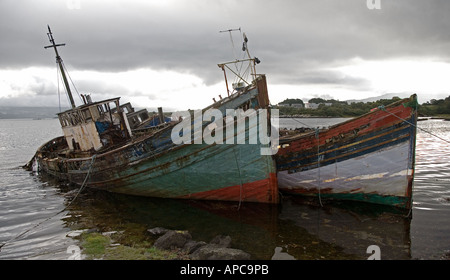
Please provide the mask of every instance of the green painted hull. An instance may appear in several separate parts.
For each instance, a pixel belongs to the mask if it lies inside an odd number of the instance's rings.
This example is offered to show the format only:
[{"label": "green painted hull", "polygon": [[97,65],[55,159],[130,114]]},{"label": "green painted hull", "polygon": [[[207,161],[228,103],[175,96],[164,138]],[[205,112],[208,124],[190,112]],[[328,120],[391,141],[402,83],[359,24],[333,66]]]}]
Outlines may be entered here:
[{"label": "green painted hull", "polygon": [[[178,145],[172,142],[171,134],[178,122],[173,122],[158,130],[134,138],[125,144],[113,149],[82,158],[61,157],[61,152],[57,155],[48,151],[60,151],[64,149],[64,138],[58,138],[50,141],[40,148],[35,157],[41,171],[66,181],[78,184],[109,191],[134,195],[169,198],[262,202],[267,203],[278,203],[278,191],[274,159],[269,155],[261,155],[261,149],[268,146],[260,144],[249,144],[248,139],[258,136],[258,131],[251,130],[247,121],[245,131],[246,144],[184,144]],[[268,98],[265,90],[265,76],[256,86],[243,93],[222,100],[209,107],[219,110],[224,118],[227,109],[235,109],[244,105],[257,109],[263,107],[260,101]],[[234,143],[237,143],[237,126],[235,120],[234,131]],[[209,123],[203,123],[203,130]]]}]

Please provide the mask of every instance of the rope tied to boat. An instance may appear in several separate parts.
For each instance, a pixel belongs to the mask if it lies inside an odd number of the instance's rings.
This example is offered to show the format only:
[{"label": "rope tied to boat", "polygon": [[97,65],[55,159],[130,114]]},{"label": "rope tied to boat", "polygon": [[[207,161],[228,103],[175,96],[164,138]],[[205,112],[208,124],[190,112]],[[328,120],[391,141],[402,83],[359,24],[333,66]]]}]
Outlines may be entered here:
[{"label": "rope tied to boat", "polygon": [[235,147],[233,144],[233,153],[235,157],[236,166],[238,171],[240,182],[240,187],[239,202],[237,211],[238,210],[239,212],[241,205],[242,200],[243,184],[241,175],[241,171],[239,165],[239,164],[236,153]]},{"label": "rope tied to boat", "polygon": [[[410,122],[409,121],[402,118],[393,113],[389,112],[385,107],[386,106],[382,105],[377,108],[395,117],[412,126],[420,130],[445,142],[450,144],[450,141],[447,140],[427,130],[417,126],[417,125]],[[412,207],[410,207],[408,214],[407,213],[406,217],[409,217],[412,212]]]},{"label": "rope tied to boat", "polygon": [[72,203],[78,196],[85,187],[87,181],[90,176],[90,174],[94,165],[96,157],[96,155],[93,155],[92,160],[91,158],[91,163],[87,174],[81,186],[76,195],[70,202],[67,206],[66,208],[70,206]]},{"label": "rope tied to boat", "polygon": [[413,126],[418,129],[435,137],[445,142],[450,144],[450,141],[443,138],[437,135],[416,125],[400,117],[395,114],[390,112],[387,110],[386,109],[384,105],[382,105],[377,108],[401,120],[412,126]]},{"label": "rope tied to boat", "polygon": [[318,191],[318,196],[321,207],[323,207],[323,206],[321,198],[320,176],[321,178],[320,171],[320,138],[319,133],[320,135],[320,129],[319,127],[315,127],[315,128],[296,119],[292,117],[291,118],[291,119],[311,129],[314,129],[315,131],[315,137],[317,140],[317,165],[318,173],[317,171],[318,179],[317,177]]},{"label": "rope tied to boat", "polygon": [[320,129],[317,127],[315,130],[315,136],[317,140],[317,154],[318,178],[318,196],[321,207],[323,207],[323,205],[321,199],[321,192],[320,175],[320,138],[319,133],[320,135]]},{"label": "rope tied to boat", "polygon": [[81,186],[76,195],[69,203],[66,207],[55,214],[38,223],[32,227],[28,229],[23,232],[0,245],[0,251],[4,246],[12,241],[17,239],[21,237],[32,230],[32,229],[36,228],[45,222],[55,217],[63,212],[67,210],[67,209],[75,200],[84,188],[85,188],[86,184],[91,172],[95,161],[96,156],[95,154],[92,158],[90,166],[87,174]]}]

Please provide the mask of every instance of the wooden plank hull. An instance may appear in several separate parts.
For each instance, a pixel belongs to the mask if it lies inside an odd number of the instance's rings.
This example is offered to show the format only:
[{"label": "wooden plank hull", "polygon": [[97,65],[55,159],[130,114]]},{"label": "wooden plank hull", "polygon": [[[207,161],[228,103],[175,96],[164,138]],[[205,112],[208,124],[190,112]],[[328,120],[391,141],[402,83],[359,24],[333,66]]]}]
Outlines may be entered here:
[{"label": "wooden plank hull", "polygon": [[[277,184],[274,163],[270,156],[261,156],[257,145],[184,145],[180,147],[173,147],[169,150],[154,156],[144,152],[153,139],[137,143],[120,153],[114,153],[96,157],[87,186],[114,192],[144,196],[171,198],[259,202],[274,203],[278,202]],[[84,164],[85,168],[77,170],[70,170],[66,175],[69,181],[81,184],[87,175],[91,163],[89,159]],[[114,162],[113,166],[109,162]]]},{"label": "wooden plank hull", "polygon": [[395,206],[403,208],[411,208],[413,178],[414,172],[415,145],[417,114],[415,107],[416,99],[415,95],[410,98],[388,106],[383,110],[379,109],[362,116],[331,127],[327,129],[295,136],[287,139],[280,139],[281,148],[275,157],[277,164],[277,174],[280,191],[286,193],[312,196],[316,196],[322,199],[337,199],[362,201]]},{"label": "wooden plank hull", "polygon": [[[58,156],[49,156],[49,150],[57,150],[58,143],[64,143],[59,139],[54,139],[41,147],[35,157],[39,164],[40,170],[51,175],[73,183],[109,191],[134,195],[168,198],[215,200],[247,202],[278,203],[278,192],[274,159],[269,155],[261,155],[261,149],[266,145],[258,144],[250,144],[248,140],[257,136],[258,130],[251,130],[247,121],[245,128],[245,144],[218,144],[175,144],[172,140],[172,132],[176,122],[150,134],[144,134],[115,149],[83,158],[73,158]],[[260,98],[267,98],[267,91],[263,89],[266,81],[263,75],[253,88],[236,96],[225,99],[213,104],[210,108],[218,109],[225,116],[226,110],[239,108],[243,105],[255,109],[261,108]],[[235,122],[234,143],[237,143],[237,126]],[[209,124],[204,122],[202,130]]]}]

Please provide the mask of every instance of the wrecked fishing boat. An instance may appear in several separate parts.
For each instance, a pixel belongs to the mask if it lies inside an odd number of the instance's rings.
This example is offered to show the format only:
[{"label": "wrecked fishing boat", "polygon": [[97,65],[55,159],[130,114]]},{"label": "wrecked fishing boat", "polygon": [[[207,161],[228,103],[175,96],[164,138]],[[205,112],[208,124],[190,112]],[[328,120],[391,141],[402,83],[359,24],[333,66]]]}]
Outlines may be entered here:
[{"label": "wrecked fishing boat", "polygon": [[[156,126],[144,112],[131,110],[128,104],[120,105],[120,97],[94,102],[89,96],[83,97],[85,104],[78,106],[74,103],[57,48],[64,44],[56,44],[49,26],[48,28],[51,45],[45,48],[53,48],[72,107],[71,109],[57,114],[62,127],[63,135],[49,141],[41,146],[27,166],[54,177],[84,187],[90,187],[113,192],[135,195],[168,198],[214,200],[247,202],[278,203],[278,192],[275,165],[272,155],[263,155],[259,150],[271,144],[261,144],[239,143],[238,137],[249,139],[257,132],[246,123],[243,131],[238,131],[237,116],[229,115],[230,110],[235,113],[268,108],[269,102],[265,75],[255,73],[256,57],[218,65],[224,72],[228,95],[199,112],[186,111],[184,115],[170,121],[161,114]],[[232,63],[247,63],[252,71],[250,82],[242,79],[229,91],[225,68]],[[192,131],[209,132],[214,135],[214,126],[222,123],[228,120],[227,127],[232,127],[232,131],[223,135],[224,144],[208,144],[201,138],[190,138]],[[214,110],[215,117],[208,120],[200,117],[208,111]],[[192,141],[174,142],[172,138],[182,138],[186,136]]]},{"label": "wrecked fishing boat", "polygon": [[332,199],[361,201],[393,206],[408,209],[412,208],[412,192],[415,162],[415,150],[417,115],[417,98],[415,94],[410,97],[396,102],[385,107],[381,106],[364,115],[330,127],[325,129],[314,129],[293,135],[282,136],[279,141],[280,148],[275,156],[279,189],[283,193],[317,197],[321,200]]}]

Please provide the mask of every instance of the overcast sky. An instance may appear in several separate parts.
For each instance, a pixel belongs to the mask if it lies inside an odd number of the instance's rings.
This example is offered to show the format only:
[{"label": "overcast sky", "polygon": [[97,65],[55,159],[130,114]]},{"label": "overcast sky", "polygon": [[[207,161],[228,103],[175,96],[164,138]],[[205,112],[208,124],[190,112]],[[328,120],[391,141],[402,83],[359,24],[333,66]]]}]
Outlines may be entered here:
[{"label": "overcast sky", "polygon": [[[381,4],[381,10],[366,0],[294,0],[290,1],[246,0],[0,0],[0,105],[31,106],[67,106],[68,102],[60,81],[59,86],[62,96],[58,97],[58,85],[55,55],[52,49],[43,49],[48,45],[47,24],[51,27],[56,43],[67,43],[58,50],[79,93],[90,93],[94,101],[119,96],[123,102],[132,102],[135,107],[155,108],[161,106],[167,110],[199,109],[208,105],[219,95],[227,95],[222,72],[216,64],[241,58],[242,32],[232,32],[235,47],[233,51],[229,33],[220,30],[239,28],[248,36],[250,53],[261,60],[256,72],[267,74],[270,100],[275,104],[287,98],[300,98],[306,101],[313,97],[333,98],[338,100],[361,99],[391,93],[404,97],[417,92],[420,104],[432,98],[443,98],[450,95],[450,0],[392,0],[368,1]],[[75,93],[75,101],[79,106],[81,102]]]}]

